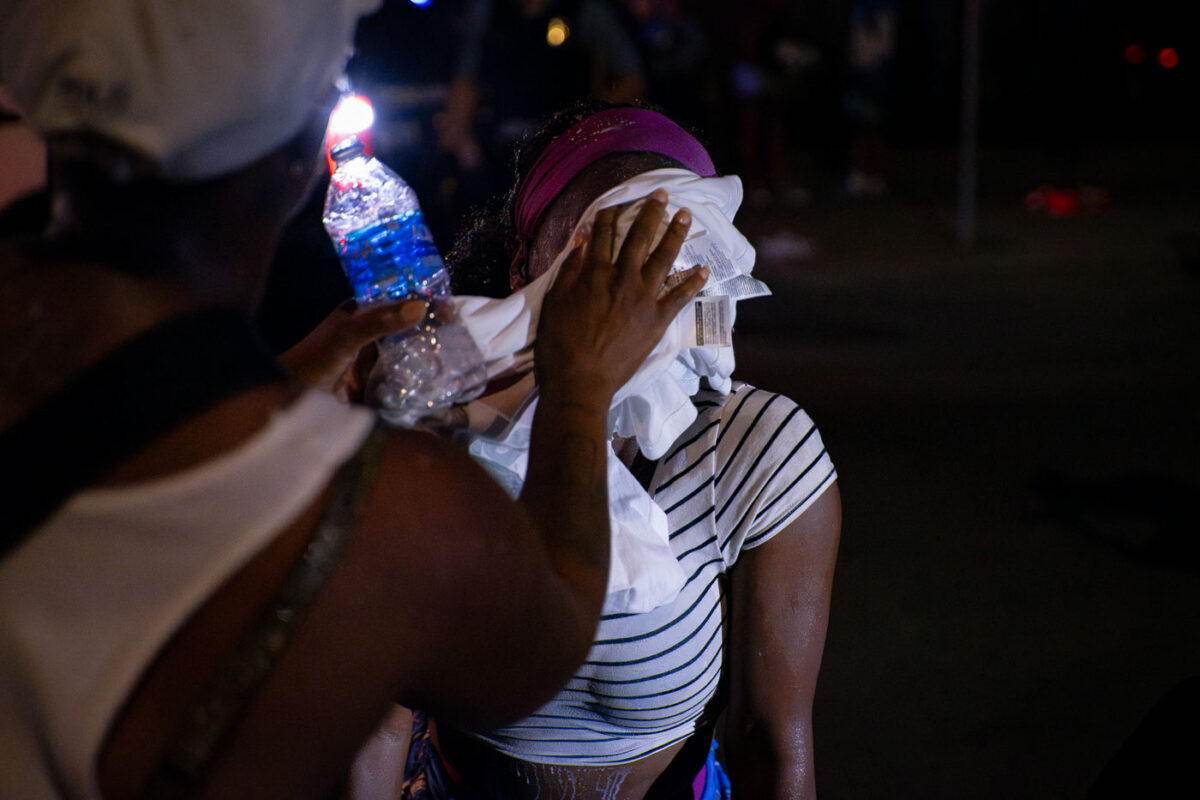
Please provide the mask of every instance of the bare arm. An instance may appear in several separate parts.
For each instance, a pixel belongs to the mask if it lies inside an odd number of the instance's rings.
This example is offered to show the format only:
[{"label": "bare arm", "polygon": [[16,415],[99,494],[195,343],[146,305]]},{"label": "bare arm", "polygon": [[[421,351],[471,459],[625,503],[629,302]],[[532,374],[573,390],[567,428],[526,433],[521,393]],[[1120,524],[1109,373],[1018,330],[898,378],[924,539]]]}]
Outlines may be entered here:
[{"label": "bare arm", "polygon": [[840,497],[835,483],[796,520],[765,544],[742,554],[732,571],[729,657],[731,698],[726,730],[726,748],[732,785],[738,796],[777,800],[813,800],[815,796],[812,727],[812,706],[826,633],[833,576],[841,525]]},{"label": "bare arm", "polygon": [[651,254],[650,243],[664,213],[665,192],[659,192],[639,215],[618,254],[614,251],[616,208],[598,213],[586,251],[579,250],[564,264],[543,306],[538,333],[536,360],[540,400],[532,429],[529,461],[520,501],[546,538],[552,562],[570,597],[575,616],[573,646],[569,664],[543,701],[567,679],[590,649],[607,585],[610,522],[607,491],[607,417],[613,394],[630,378],[673,319],[702,286],[707,274],[695,274],[678,288],[660,295],[661,288],[686,234],[691,217],[678,213],[658,246]]}]

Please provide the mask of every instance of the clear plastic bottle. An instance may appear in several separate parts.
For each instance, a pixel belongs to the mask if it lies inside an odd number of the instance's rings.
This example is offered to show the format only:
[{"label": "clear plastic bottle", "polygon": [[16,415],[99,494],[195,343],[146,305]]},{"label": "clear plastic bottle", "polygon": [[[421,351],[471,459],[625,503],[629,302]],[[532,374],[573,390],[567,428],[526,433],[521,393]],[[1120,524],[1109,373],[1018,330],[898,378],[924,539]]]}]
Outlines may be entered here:
[{"label": "clear plastic bottle", "polygon": [[449,275],[423,216],[415,192],[395,172],[376,159],[365,154],[361,142],[352,136],[335,145],[331,152],[335,167],[326,197],[323,220],[359,304],[406,298],[422,298],[430,301],[429,311],[423,324],[379,341],[380,356],[368,382],[369,399],[380,406],[391,421],[407,425],[452,404],[474,398],[482,391],[487,376],[482,356],[467,330],[455,320],[451,306],[443,300],[450,292]]}]

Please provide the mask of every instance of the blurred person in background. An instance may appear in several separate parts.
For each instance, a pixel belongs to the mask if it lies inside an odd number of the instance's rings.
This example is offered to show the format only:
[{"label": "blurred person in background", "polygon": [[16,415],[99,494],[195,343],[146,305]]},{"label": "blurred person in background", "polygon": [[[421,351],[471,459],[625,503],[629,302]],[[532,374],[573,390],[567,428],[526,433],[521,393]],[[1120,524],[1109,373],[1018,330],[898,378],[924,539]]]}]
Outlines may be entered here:
[{"label": "blurred person in background", "polygon": [[728,84],[735,111],[731,116],[734,164],[747,181],[748,199],[759,208],[779,203],[794,209],[806,205],[810,199],[809,149],[813,147],[822,126],[828,124],[815,104],[825,57],[810,9],[782,0],[771,0],[757,13],[735,22],[736,40],[735,59],[729,67]]},{"label": "blurred person in background", "polygon": [[646,86],[644,99],[661,108],[683,124],[694,126],[702,125],[707,119],[707,103],[713,90],[711,84],[711,41],[698,16],[692,13],[687,0],[623,0],[622,12],[630,19],[628,24],[645,68]]},{"label": "blurred person in background", "polygon": [[534,425],[527,493],[513,501],[467,456],[425,433],[380,429],[371,410],[341,402],[326,390],[346,386],[359,345],[419,320],[423,304],[406,302],[335,317],[278,363],[261,345],[250,321],[282,225],[314,184],[329,113],[357,19],[376,5],[372,0],[193,0],[11,0],[0,7],[0,80],[48,146],[53,215],[43,235],[1,242],[0,455],[7,493],[0,573],[0,796],[25,800],[104,797],[325,798],[344,779],[354,753],[395,700],[428,708],[469,729],[489,729],[529,712],[562,685],[589,648],[604,595],[609,539],[603,433],[611,397],[700,284],[693,280],[662,296],[657,265],[675,259],[686,225],[650,247],[664,204],[651,200],[616,259],[602,224],[595,244],[577,248],[545,315],[537,368],[543,396]]},{"label": "blurred person in background", "polygon": [[888,128],[891,121],[898,19],[895,0],[855,0],[851,7],[847,53],[847,75],[843,97],[843,109],[849,128],[849,164],[844,186],[846,194],[853,198],[877,198],[887,193]]},{"label": "blurred person in background", "polygon": [[610,0],[469,0],[456,71],[443,112],[435,120],[440,149],[453,154],[464,173],[463,182],[473,184],[472,198],[483,200],[503,191],[513,148],[548,114],[570,102],[590,98],[624,102],[645,96],[645,69],[630,31]]}]

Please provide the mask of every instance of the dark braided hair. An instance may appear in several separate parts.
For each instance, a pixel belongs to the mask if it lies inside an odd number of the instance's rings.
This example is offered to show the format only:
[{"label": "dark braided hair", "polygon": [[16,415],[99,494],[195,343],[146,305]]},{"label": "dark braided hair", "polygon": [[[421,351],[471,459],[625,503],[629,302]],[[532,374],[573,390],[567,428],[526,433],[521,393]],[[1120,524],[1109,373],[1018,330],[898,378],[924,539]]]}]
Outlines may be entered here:
[{"label": "dark braided hair", "polygon": [[[514,209],[518,190],[525,176],[545,149],[558,137],[579,122],[597,113],[611,108],[632,107],[661,111],[646,104],[587,100],[574,103],[547,117],[539,127],[524,138],[516,148],[513,161],[513,182],[504,195],[489,202],[475,216],[466,232],[459,236],[446,256],[454,293],[504,298],[511,293],[509,277],[512,260],[518,248]],[[672,159],[662,156],[663,165],[679,165]]]}]

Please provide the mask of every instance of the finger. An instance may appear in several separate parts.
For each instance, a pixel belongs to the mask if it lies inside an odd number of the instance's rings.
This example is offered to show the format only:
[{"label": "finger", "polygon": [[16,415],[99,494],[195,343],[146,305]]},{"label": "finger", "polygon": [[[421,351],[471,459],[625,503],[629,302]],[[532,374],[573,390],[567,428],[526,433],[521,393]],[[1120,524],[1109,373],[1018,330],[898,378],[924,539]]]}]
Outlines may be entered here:
[{"label": "finger", "polygon": [[676,213],[662,239],[643,267],[643,275],[648,286],[655,287],[661,286],[666,279],[679,253],[691,223],[691,213],[686,209],[682,209]]},{"label": "finger", "polygon": [[574,248],[563,261],[543,303],[537,326],[537,338],[541,343],[546,341],[545,333],[560,323],[557,311],[570,303],[559,303],[560,298],[570,298],[574,285],[579,281],[585,265],[585,254],[588,249],[588,237],[580,235],[581,243]]},{"label": "finger", "polygon": [[614,263],[614,256],[613,251],[615,235],[615,223],[620,210],[616,207],[601,209],[594,217],[587,255],[587,261],[590,267],[594,269],[610,268]]},{"label": "finger", "polygon": [[646,199],[630,227],[622,245],[617,265],[623,274],[634,267],[642,267],[664,219],[667,194],[665,190],[657,189]]},{"label": "finger", "polygon": [[383,336],[400,331],[418,324],[426,315],[428,303],[422,300],[409,300],[401,302],[377,305],[361,308],[352,314],[343,324],[340,338],[347,352],[357,352],[359,348]]},{"label": "finger", "polygon": [[378,346],[373,342],[360,349],[350,368],[344,371],[335,387],[335,392],[349,402],[365,402],[366,389],[368,378],[378,360],[379,352]]},{"label": "finger", "polygon": [[325,387],[331,386],[364,346],[385,335],[410,327],[422,318],[425,304],[421,301],[371,305],[350,311],[344,305],[330,313],[310,334],[278,357],[284,368],[304,382],[314,386]]},{"label": "finger", "polygon": [[665,292],[659,300],[659,311],[663,319],[669,321],[674,319],[703,288],[708,279],[709,269],[703,266],[697,266],[681,274],[683,278],[680,282]]},{"label": "finger", "polygon": [[428,304],[421,299],[361,307],[352,313],[335,312],[323,322],[321,332],[322,338],[313,344],[320,350],[313,353],[314,365],[326,370],[338,370],[355,359],[363,348],[383,337],[409,328],[419,323],[424,317]]},{"label": "finger", "polygon": [[583,270],[589,237],[584,234],[579,234],[578,239],[579,243],[568,255],[561,265],[558,273],[550,290],[552,294],[556,288],[564,288],[570,286],[576,281]]}]

